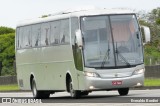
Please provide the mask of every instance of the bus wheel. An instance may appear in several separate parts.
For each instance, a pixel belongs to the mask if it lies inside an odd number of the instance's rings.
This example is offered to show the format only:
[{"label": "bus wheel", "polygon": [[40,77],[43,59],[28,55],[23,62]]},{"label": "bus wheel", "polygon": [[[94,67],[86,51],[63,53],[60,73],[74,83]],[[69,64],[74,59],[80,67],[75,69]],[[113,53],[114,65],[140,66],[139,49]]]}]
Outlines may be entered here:
[{"label": "bus wheel", "polygon": [[119,95],[123,96],[128,94],[129,90],[129,88],[120,88],[119,90],[118,88]]},{"label": "bus wheel", "polygon": [[88,91],[83,91],[82,90],[81,95],[87,96],[89,93]]},{"label": "bus wheel", "polygon": [[33,95],[34,98],[37,99],[49,98],[50,94],[50,93],[45,92],[41,91],[38,91],[36,86],[36,82],[35,81],[33,77],[32,81],[31,85],[32,83],[31,88]]},{"label": "bus wheel", "polygon": [[73,88],[73,84],[71,79],[69,83],[70,94],[72,98],[79,98],[81,95],[80,96],[81,92],[77,90],[75,90]]}]

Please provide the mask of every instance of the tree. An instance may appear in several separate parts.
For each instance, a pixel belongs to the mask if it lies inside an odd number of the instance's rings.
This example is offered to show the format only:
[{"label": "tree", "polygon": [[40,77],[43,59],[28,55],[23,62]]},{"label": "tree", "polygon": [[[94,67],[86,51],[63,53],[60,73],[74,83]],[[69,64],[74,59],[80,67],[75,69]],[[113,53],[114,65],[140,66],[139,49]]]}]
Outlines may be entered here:
[{"label": "tree", "polygon": [[150,15],[149,19],[152,23],[159,24],[160,26],[160,7],[157,8],[152,10],[149,14]]},{"label": "tree", "polygon": [[0,35],[11,33],[15,33],[15,30],[14,29],[2,26],[0,26]]},{"label": "tree", "polygon": [[156,19],[156,24],[159,25],[160,25],[160,18]]},{"label": "tree", "polygon": [[13,68],[13,64],[15,56],[15,49],[13,48],[15,48],[14,44],[15,46],[14,38],[15,40],[15,32],[14,34],[15,30],[14,29],[5,27],[0,27],[0,66],[1,64],[0,71],[0,75],[15,75],[14,69]]}]

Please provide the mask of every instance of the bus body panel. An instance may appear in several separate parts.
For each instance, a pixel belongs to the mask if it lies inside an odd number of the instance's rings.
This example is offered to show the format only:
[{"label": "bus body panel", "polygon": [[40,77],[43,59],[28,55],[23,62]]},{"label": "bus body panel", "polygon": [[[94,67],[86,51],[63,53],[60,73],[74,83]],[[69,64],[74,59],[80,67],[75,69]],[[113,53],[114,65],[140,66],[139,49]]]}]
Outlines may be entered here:
[{"label": "bus body panel", "polygon": [[[85,71],[90,72],[98,73],[101,76],[99,77],[91,77],[85,76],[83,72],[79,72],[79,79],[81,79],[81,83],[79,83],[79,89],[82,90],[94,90],[107,89],[105,90],[110,89],[123,88],[130,87],[143,86],[144,84],[144,73],[136,75],[134,73],[135,70],[143,69],[144,67],[144,65],[138,65],[138,66],[130,68],[128,68],[129,70],[132,74],[128,76],[123,76],[121,76],[122,72],[124,75],[126,74],[124,73],[128,74],[128,71],[125,72],[126,69],[127,68],[115,69],[99,69],[89,68],[85,68]],[[112,85],[112,81],[122,81],[122,84],[118,85]],[[101,75],[107,75],[106,77],[102,77]],[[93,86],[94,88],[90,87]],[[117,70],[115,71],[112,70]],[[125,71],[123,72],[121,71]]]},{"label": "bus body panel", "polygon": [[74,66],[73,56],[72,53],[70,45],[62,45],[58,46],[54,46],[41,48],[28,49],[24,50],[18,50],[17,53],[17,67],[18,65],[17,71],[18,75],[18,79],[23,79],[24,86],[22,88],[20,85],[21,89],[29,90],[30,88],[30,77],[32,73],[36,81],[38,91],[39,90],[66,90],[66,73],[69,72],[72,74],[73,75],[71,75],[74,82],[74,88],[77,89],[78,89],[78,84],[76,74],[76,70]]},{"label": "bus body panel", "polygon": [[[140,74],[138,75],[134,75],[129,77],[119,78],[113,78],[115,79],[111,78],[106,79],[100,78],[95,78],[87,77],[86,80],[86,85],[84,90],[92,90],[90,91],[95,90],[102,90],[100,89],[104,90],[108,90],[109,88],[109,90],[121,88],[127,88],[134,87],[143,86],[144,82],[144,74]],[[115,82],[118,81],[122,84],[113,85],[114,80]],[[140,84],[142,85],[139,85]]]}]

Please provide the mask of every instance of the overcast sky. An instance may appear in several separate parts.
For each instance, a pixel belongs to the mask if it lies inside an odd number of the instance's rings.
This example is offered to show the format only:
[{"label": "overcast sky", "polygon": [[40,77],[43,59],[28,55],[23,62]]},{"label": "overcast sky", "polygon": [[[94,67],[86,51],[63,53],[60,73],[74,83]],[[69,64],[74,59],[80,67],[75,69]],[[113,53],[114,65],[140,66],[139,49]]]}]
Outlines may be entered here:
[{"label": "overcast sky", "polygon": [[148,11],[158,7],[160,7],[160,0],[0,0],[0,26],[5,26],[15,28],[18,21],[27,20],[25,19],[30,19],[34,18],[39,17],[46,14],[51,14],[55,12],[65,10],[71,8],[87,6],[95,6],[101,8],[129,8],[139,10],[143,10]]}]

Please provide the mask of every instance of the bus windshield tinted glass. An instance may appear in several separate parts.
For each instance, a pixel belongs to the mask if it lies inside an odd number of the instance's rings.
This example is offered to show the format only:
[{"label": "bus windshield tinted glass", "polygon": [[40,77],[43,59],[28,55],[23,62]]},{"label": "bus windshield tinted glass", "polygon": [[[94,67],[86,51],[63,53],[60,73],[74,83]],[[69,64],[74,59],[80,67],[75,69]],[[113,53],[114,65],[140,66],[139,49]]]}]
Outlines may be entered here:
[{"label": "bus windshield tinted glass", "polygon": [[82,34],[84,38],[84,47],[83,51],[85,64],[86,67],[107,67],[124,66],[128,66],[132,65],[141,64],[143,63],[143,56],[141,38],[137,22],[135,15],[113,15],[109,16],[107,15],[105,16],[100,16],[82,17],[81,20],[81,26]]}]

